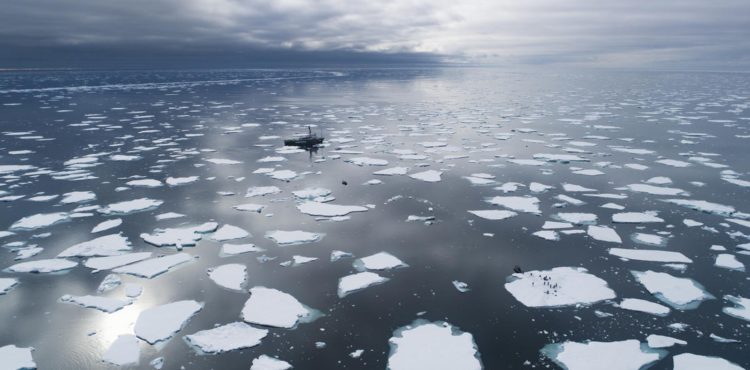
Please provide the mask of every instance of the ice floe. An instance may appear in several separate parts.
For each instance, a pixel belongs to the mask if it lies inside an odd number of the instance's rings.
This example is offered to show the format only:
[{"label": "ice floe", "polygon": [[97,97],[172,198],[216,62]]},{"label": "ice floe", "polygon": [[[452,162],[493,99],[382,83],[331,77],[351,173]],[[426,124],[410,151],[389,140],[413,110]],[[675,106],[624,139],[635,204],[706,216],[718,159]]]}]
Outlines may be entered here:
[{"label": "ice floe", "polygon": [[79,296],[65,295],[60,298],[61,302],[73,304],[83,307],[96,309],[100,311],[110,313],[115,312],[132,303],[132,301],[126,300],[122,300],[108,297],[85,295],[87,296]]},{"label": "ice floe", "polygon": [[698,307],[703,300],[711,299],[715,298],[710,293],[706,292],[704,288],[692,279],[675,277],[666,273],[649,271],[632,271],[633,276],[652,294],[658,299],[676,309],[681,310],[694,309]]},{"label": "ice floe", "polygon": [[468,212],[474,215],[484,219],[491,220],[501,220],[509,218],[517,215],[517,213],[512,211],[504,210],[469,210]]},{"label": "ice floe", "polygon": [[76,257],[90,257],[111,256],[118,255],[131,250],[132,248],[128,239],[120,234],[112,234],[100,237],[84,242],[76,244],[66,249],[57,255],[58,258]]},{"label": "ice floe", "polygon": [[215,231],[211,237],[213,240],[221,242],[224,241],[244,238],[252,235],[245,230],[239,227],[227,224]]},{"label": "ice floe", "polygon": [[607,282],[600,278],[589,273],[586,269],[578,267],[557,267],[550,270],[540,270],[514,274],[508,277],[505,287],[518,301],[529,307],[555,307],[577,305],[588,305],[605,300],[616,298],[615,292],[609,288]]},{"label": "ice floe", "polygon": [[216,284],[228,289],[233,290],[242,291],[247,277],[247,270],[245,265],[239,264],[225,264],[217,267],[209,268],[207,272],[209,276]]},{"label": "ice floe", "polygon": [[265,355],[261,355],[253,360],[250,369],[251,370],[290,370],[293,366],[289,363],[285,361]]},{"label": "ice floe", "polygon": [[664,357],[665,351],[650,349],[644,344],[634,339],[620,341],[606,342],[591,341],[582,343],[569,341],[547,345],[540,352],[563,368],[569,370],[598,370],[602,369],[615,370],[634,370],[643,369]]},{"label": "ice floe", "polygon": [[140,356],[139,340],[133,335],[125,334],[117,337],[117,338],[103,355],[102,360],[111,364],[121,366],[138,364]]},{"label": "ice floe", "polygon": [[183,300],[149,308],[140,313],[135,323],[134,330],[136,336],[141,339],[151,344],[167,340],[183,328],[188,321],[204,307],[203,303],[192,300]]},{"label": "ice floe", "polygon": [[660,304],[652,302],[645,300],[634,298],[624,298],[618,305],[618,307],[624,309],[633,311],[637,311],[647,313],[658,316],[664,316],[668,315],[671,311],[669,308]]},{"label": "ice floe", "polygon": [[386,252],[380,252],[375,254],[355,260],[353,264],[355,268],[362,271],[365,270],[386,270],[398,268],[408,267],[408,265],[396,257]]},{"label": "ice floe", "polygon": [[265,237],[272,240],[278,244],[283,246],[314,242],[320,240],[325,234],[308,232],[298,230],[290,231],[276,230],[274,231],[270,231],[265,234]]},{"label": "ice floe", "polygon": [[10,227],[10,231],[16,231],[33,230],[50,226],[58,223],[68,221],[70,218],[70,214],[63,212],[56,212],[54,213],[38,214],[22,218],[15,222]]},{"label": "ice floe", "polygon": [[483,368],[478,349],[471,333],[463,332],[446,322],[430,322],[422,320],[418,320],[410,325],[397,329],[389,340],[391,349],[388,359],[388,370],[479,370]]},{"label": "ice floe", "polygon": [[615,243],[622,243],[622,240],[615,230],[611,228],[605,226],[601,226],[589,225],[587,231],[588,235],[592,237],[593,239],[606,242]]},{"label": "ice floe", "polygon": [[290,294],[274,289],[263,287],[254,287],[250,289],[250,297],[245,303],[241,313],[242,318],[245,322],[267,326],[285,328],[292,328],[296,326],[298,322],[306,322],[315,318],[315,311],[302,304]]},{"label": "ice floe", "polygon": [[632,260],[656,262],[669,263],[692,263],[693,261],[680,252],[657,250],[631,249],[616,248],[609,249],[609,254],[625,259]]},{"label": "ice floe", "polygon": [[11,266],[6,269],[7,271],[12,272],[46,273],[58,272],[71,269],[77,266],[77,262],[64,259],[44,259],[42,260],[38,260],[19,263]]},{"label": "ice floe", "polygon": [[368,207],[359,206],[337,205],[312,201],[307,201],[297,204],[297,209],[302,213],[313,216],[330,217],[346,216],[347,215],[354,212],[364,212],[368,210]]},{"label": "ice floe", "polygon": [[12,370],[30,370],[37,369],[37,366],[32,356],[32,351],[35,349],[31,347],[27,348],[23,348],[11,344],[0,347],[0,363],[3,369]]},{"label": "ice floe", "polygon": [[501,206],[517,212],[523,212],[537,214],[541,214],[541,210],[539,208],[539,199],[535,197],[509,196],[497,196],[486,199],[486,202],[495,205]]},{"label": "ice floe", "polygon": [[164,256],[151,259],[145,260],[132,264],[116,268],[117,269],[111,270],[116,273],[122,273],[150,279],[162,274],[179,265],[192,261],[194,257],[186,253],[178,253],[172,255]]},{"label": "ice floe", "polygon": [[440,182],[441,180],[442,171],[432,170],[428,170],[426,171],[409,174],[409,178],[410,177],[414,179],[423,181],[428,182]]},{"label": "ice floe", "polygon": [[683,353],[673,357],[674,365],[673,370],[708,370],[706,369],[715,370],[744,370],[744,368],[725,359],[717,357],[698,355],[690,353]]},{"label": "ice floe", "polygon": [[254,347],[261,343],[261,340],[267,336],[269,330],[256,328],[242,322],[234,322],[228,324],[205,330],[200,331],[190,335],[186,335],[184,339],[188,344],[203,354],[217,354],[234,350]]},{"label": "ice floe", "polygon": [[133,213],[152,210],[158,208],[164,201],[147,198],[140,198],[137,199],[110,204],[107,206],[98,210],[101,213],[105,215],[125,215]]},{"label": "ice floe", "polygon": [[367,271],[345,276],[339,279],[338,286],[338,295],[340,299],[350,294],[361,290],[371,286],[381,284],[389,280],[389,279],[372,272]]}]

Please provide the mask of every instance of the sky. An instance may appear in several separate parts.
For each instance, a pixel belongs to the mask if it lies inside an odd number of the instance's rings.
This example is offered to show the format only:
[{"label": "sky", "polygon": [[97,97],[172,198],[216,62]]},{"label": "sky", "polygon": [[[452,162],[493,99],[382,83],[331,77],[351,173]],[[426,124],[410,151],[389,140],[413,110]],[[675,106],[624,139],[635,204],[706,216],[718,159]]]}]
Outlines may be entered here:
[{"label": "sky", "polygon": [[750,71],[750,0],[308,0],[8,0],[0,7],[0,68],[75,67],[102,65],[180,65],[241,67],[259,65],[420,64],[441,63],[465,65],[590,67],[594,68],[728,70]]}]

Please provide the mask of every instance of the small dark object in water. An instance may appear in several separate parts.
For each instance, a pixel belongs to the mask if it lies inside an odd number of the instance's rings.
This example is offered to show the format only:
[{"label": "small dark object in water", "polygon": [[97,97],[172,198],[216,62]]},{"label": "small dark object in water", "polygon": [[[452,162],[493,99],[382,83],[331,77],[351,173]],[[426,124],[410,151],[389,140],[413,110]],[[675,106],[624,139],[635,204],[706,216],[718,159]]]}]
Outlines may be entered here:
[{"label": "small dark object in water", "polygon": [[515,265],[513,269],[514,272],[517,273],[523,273],[523,271],[520,266],[516,265]]},{"label": "small dark object in water", "polygon": [[346,186],[347,184],[348,186],[348,182],[346,181],[342,181],[342,184]]},{"label": "small dark object in water", "polygon": [[308,126],[308,135],[292,139],[288,139],[284,140],[284,146],[296,146],[302,148],[310,148],[319,145],[324,141],[323,137],[316,134],[312,133],[310,126]]}]

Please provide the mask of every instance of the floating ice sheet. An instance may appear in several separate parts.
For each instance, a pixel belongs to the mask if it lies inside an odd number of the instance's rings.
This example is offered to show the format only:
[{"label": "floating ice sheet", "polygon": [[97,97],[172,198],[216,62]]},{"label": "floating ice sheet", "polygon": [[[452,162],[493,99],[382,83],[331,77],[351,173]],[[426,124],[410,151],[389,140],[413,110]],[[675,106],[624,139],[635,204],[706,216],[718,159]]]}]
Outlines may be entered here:
[{"label": "floating ice sheet", "polygon": [[593,341],[581,343],[569,341],[547,345],[540,352],[563,368],[569,370],[599,370],[603,369],[614,370],[635,370],[642,369],[664,357],[666,353],[660,350],[654,350],[634,339],[620,341],[606,342],[599,342]]},{"label": "floating ice sheet", "polygon": [[203,308],[203,303],[198,302],[191,300],[183,300],[149,308],[141,312],[136,321],[134,331],[137,337],[151,344],[167,340],[183,328],[186,323],[197,313]]},{"label": "floating ice sheet", "polygon": [[388,370],[479,370],[483,368],[478,349],[471,334],[460,330],[447,322],[430,322],[422,320],[418,320],[410,325],[397,329],[389,340],[391,349],[388,360]]},{"label": "floating ice sheet", "polygon": [[381,284],[389,280],[389,279],[372,272],[362,272],[346,276],[339,279],[338,288],[338,295],[340,299],[350,294],[361,290],[371,286]]},{"label": "floating ice sheet", "polygon": [[313,318],[316,312],[302,304],[295,298],[289,294],[278,290],[264,287],[254,287],[250,289],[250,298],[246,301],[241,314],[243,320],[249,323],[257,324],[267,326],[285,328],[292,328],[296,326],[299,321],[305,322]]},{"label": "floating ice sheet", "polygon": [[615,292],[609,288],[606,281],[591,274],[585,268],[575,267],[558,267],[548,270],[530,271],[511,275],[507,280],[505,287],[518,301],[529,307],[555,307],[577,305],[588,305],[601,301],[616,298]]},{"label": "floating ice sheet", "polygon": [[695,309],[703,300],[715,298],[712,295],[705,291],[703,287],[692,279],[675,277],[666,273],[650,271],[643,272],[639,271],[632,271],[633,276],[652,294],[661,301],[679,310]]},{"label": "floating ice sheet", "polygon": [[228,324],[216,327],[211,329],[200,331],[190,335],[186,335],[183,339],[200,353],[215,354],[257,346],[261,341],[268,334],[268,330],[256,328],[242,322],[234,322]]}]

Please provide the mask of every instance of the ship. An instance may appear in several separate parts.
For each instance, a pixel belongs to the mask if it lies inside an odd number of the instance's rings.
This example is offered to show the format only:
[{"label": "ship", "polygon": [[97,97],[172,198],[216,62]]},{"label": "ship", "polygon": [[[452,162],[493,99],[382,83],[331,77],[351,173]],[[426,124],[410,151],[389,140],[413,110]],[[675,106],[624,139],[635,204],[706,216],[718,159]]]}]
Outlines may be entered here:
[{"label": "ship", "polygon": [[323,135],[319,136],[312,132],[310,126],[308,126],[308,134],[304,136],[284,140],[284,146],[296,146],[302,148],[311,148],[319,145],[323,143],[324,139]]}]

